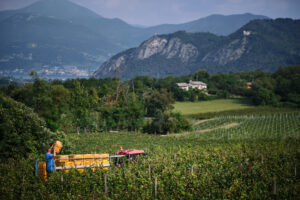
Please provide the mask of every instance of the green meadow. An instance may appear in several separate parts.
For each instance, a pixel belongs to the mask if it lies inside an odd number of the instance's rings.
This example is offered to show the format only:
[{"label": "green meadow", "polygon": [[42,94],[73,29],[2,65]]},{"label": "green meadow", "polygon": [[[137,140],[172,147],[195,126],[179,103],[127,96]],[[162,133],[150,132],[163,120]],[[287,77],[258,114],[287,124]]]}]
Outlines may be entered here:
[{"label": "green meadow", "polygon": [[178,111],[182,113],[184,115],[189,115],[203,113],[217,112],[233,110],[239,110],[251,108],[255,108],[255,106],[251,105],[249,102],[243,99],[219,99],[215,100],[208,101],[192,102],[176,102],[174,105],[174,111]]}]

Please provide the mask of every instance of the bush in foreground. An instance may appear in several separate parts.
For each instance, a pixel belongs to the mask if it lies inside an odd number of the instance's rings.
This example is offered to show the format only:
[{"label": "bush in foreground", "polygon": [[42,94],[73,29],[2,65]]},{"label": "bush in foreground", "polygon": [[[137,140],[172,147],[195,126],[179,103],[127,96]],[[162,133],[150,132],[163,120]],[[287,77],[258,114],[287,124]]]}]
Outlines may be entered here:
[{"label": "bush in foreground", "polygon": [[15,101],[10,98],[5,97],[0,94],[0,133],[1,131],[0,140],[0,160],[9,158],[13,158],[28,157],[33,154],[37,154],[45,152],[50,143],[54,141],[56,137],[51,131],[47,129],[44,120],[40,119],[36,113],[31,109],[27,107],[23,104]]}]

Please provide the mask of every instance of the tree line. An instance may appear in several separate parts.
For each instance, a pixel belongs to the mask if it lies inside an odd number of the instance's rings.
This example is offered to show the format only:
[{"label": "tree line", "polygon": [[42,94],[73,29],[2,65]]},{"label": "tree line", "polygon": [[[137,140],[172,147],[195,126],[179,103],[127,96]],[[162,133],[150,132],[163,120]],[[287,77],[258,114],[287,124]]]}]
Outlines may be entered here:
[{"label": "tree line", "polygon": [[[35,72],[31,72],[32,82],[22,85],[14,85],[2,86],[1,91],[2,95],[9,97],[33,109],[40,117],[44,119],[48,128],[53,131],[60,130],[66,132],[94,132],[116,130],[141,131],[155,133],[179,132],[183,130],[188,130],[192,126],[178,113],[172,113],[172,104],[176,101],[197,101],[214,99],[219,98],[230,98],[233,96],[239,96],[246,97],[252,100],[254,104],[259,105],[285,106],[296,107],[300,107],[300,66],[291,66],[287,67],[280,67],[275,73],[268,73],[261,70],[239,72],[237,73],[225,73],[209,74],[204,70],[200,70],[191,75],[178,77],[168,76],[164,78],[158,79],[146,76],[142,76],[126,81],[122,81],[118,79],[97,79],[93,78],[85,79],[73,79],[64,81],[58,80],[48,81],[41,79]],[[206,82],[209,88],[206,90],[191,89],[186,91],[178,87],[175,83],[182,82],[188,82],[189,80]],[[249,82],[252,84],[250,89],[246,86]]]},{"label": "tree line", "polygon": [[[22,103],[31,108],[39,117],[44,119],[48,128],[52,131],[75,132],[79,133],[92,132],[98,132],[116,130],[141,131],[152,133],[181,132],[183,127],[189,129],[192,125],[178,113],[173,114],[171,104],[175,102],[172,96],[168,91],[163,89],[159,90],[153,89],[145,90],[144,94],[139,94],[134,91],[134,86],[129,82],[123,82],[117,79],[104,79],[98,80],[93,78],[87,79],[75,79],[64,81],[59,80],[47,81],[39,78],[36,73],[32,72],[31,74],[33,82],[22,85],[9,85],[1,88],[1,97],[6,100],[9,98],[14,101]],[[158,129],[150,129],[144,128],[144,126],[156,123]],[[168,123],[172,120],[176,123]],[[157,119],[159,117],[163,118],[163,120]]]},{"label": "tree line", "polygon": [[[280,107],[280,106],[299,107],[300,105],[300,65],[295,66],[279,67],[278,70],[273,73],[264,72],[262,70],[246,71],[234,73],[222,73],[210,74],[204,70],[200,70],[191,75],[178,77],[170,76],[161,79],[157,79],[145,76],[143,77],[137,77],[129,81],[134,84],[135,92],[142,95],[145,91],[145,90],[154,89],[158,90],[165,89],[172,94],[175,101],[196,101],[209,100],[219,98],[230,98],[236,96],[245,97],[249,99],[256,105],[270,105]],[[182,82],[187,82],[190,80],[197,81],[201,81],[209,85],[207,91],[203,90],[191,89],[187,91],[180,89],[175,83]],[[247,86],[250,82],[250,87]]]}]

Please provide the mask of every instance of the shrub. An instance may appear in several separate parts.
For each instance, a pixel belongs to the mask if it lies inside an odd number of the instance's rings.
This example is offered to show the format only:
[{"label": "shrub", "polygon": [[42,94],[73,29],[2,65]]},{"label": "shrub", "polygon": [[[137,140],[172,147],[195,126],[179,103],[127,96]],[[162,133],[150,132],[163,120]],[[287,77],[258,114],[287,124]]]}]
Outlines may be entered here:
[{"label": "shrub", "polygon": [[183,114],[176,112],[178,113],[169,112],[171,113],[166,112],[164,113],[159,113],[153,118],[152,122],[147,124],[144,128],[143,131],[149,133],[156,133],[160,134],[173,133],[177,133],[179,132],[191,130],[192,126],[190,122],[181,115]]},{"label": "shrub", "polygon": [[253,102],[257,105],[276,105],[278,104],[278,100],[277,100],[275,95],[272,91],[265,88],[262,88],[260,87],[254,90],[254,96],[252,98]]},{"label": "shrub", "polygon": [[46,128],[46,123],[41,119],[38,116],[33,110],[27,107],[23,104],[15,101],[10,98],[5,97],[0,94],[0,133],[1,131],[0,140],[0,160],[5,159],[9,157],[15,158],[24,157],[28,157],[33,154],[44,153],[49,145],[57,138],[51,131]]}]

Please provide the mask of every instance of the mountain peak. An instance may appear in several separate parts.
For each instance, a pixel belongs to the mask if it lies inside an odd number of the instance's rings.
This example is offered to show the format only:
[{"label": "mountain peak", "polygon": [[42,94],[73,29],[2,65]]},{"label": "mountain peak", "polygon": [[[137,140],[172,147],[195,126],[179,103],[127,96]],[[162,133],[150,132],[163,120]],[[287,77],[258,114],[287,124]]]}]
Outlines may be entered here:
[{"label": "mountain peak", "polygon": [[24,12],[34,13],[46,16],[49,16],[61,19],[66,19],[87,18],[97,18],[101,17],[101,16],[90,10],[86,8],[76,4],[68,0],[41,0],[28,6],[22,9],[20,9]]}]

